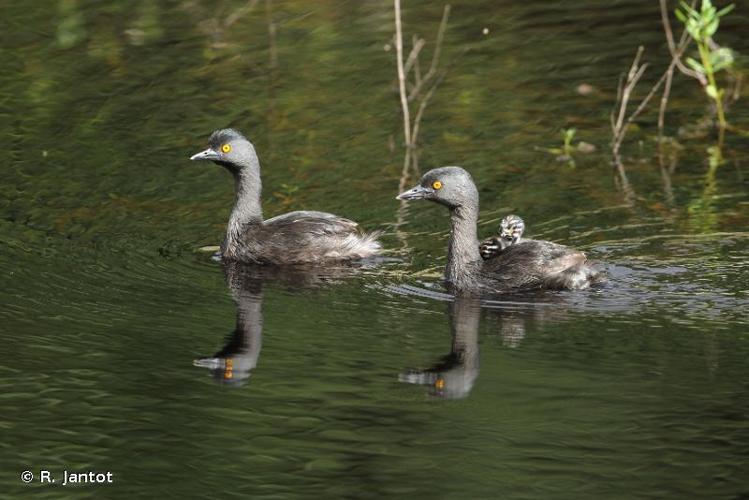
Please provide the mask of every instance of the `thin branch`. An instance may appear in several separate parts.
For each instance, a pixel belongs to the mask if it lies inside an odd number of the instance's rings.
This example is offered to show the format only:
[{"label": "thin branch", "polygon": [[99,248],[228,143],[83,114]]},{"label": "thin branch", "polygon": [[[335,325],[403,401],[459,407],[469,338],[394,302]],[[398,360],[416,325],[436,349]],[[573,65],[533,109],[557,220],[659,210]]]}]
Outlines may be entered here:
[{"label": "thin branch", "polygon": [[[686,44],[680,51],[679,49],[682,43],[681,40],[678,48],[675,43],[668,14],[666,0],[660,0],[660,6],[662,23],[666,34],[667,42],[672,59],[679,71],[688,76],[697,79],[703,87],[708,83],[705,76],[686,67],[681,60],[681,57],[686,47]],[[697,0],[693,0],[690,5],[694,7]],[[684,31],[682,34],[682,40],[686,34]]]},{"label": "thin branch", "polygon": [[436,73],[440,55],[442,43],[448,20],[450,11],[450,6],[448,3],[444,8],[442,17],[437,36],[435,48],[429,70],[423,78],[414,88],[408,98],[410,102],[418,95],[422,88]]},{"label": "thin branch", "polygon": [[647,66],[645,65],[640,68],[639,63],[644,50],[644,46],[639,46],[635,57],[628,73],[625,81],[620,80],[620,88],[618,92],[618,98],[619,110],[615,124],[613,128],[616,137],[622,128],[626,114],[626,110],[631,92]]},{"label": "thin branch", "polygon": [[415,145],[417,141],[420,125],[421,120],[426,107],[429,100],[444,77],[445,73],[442,73],[438,78],[430,89],[425,95],[421,101],[416,115],[414,121],[414,125],[412,137]]},{"label": "thin branch", "polygon": [[421,50],[425,44],[425,39],[420,39],[414,36],[414,40],[413,47],[405,63],[404,72],[407,75],[417,60],[418,62],[418,57]]},{"label": "thin branch", "polygon": [[421,84],[422,76],[421,66],[420,62],[420,58],[417,57],[414,64],[413,68],[414,76],[414,80],[416,85],[420,85]]},{"label": "thin branch", "polygon": [[404,162],[399,182],[399,186],[398,191],[402,192],[405,190],[407,182],[409,178],[409,174],[410,156],[411,150],[412,149],[408,148],[404,157]]},{"label": "thin branch", "polygon": [[624,194],[624,201],[626,205],[630,207],[634,207],[637,195],[629,181],[627,177],[625,168],[621,162],[617,162],[616,165],[618,176],[617,181]]},{"label": "thin branch", "polygon": [[[652,88],[633,113],[629,116],[625,122],[625,126],[626,126],[636,119],[639,115],[645,108],[649,102],[660,88],[664,82],[666,78],[666,73],[664,73]],[[648,65],[644,65],[643,69]]]},{"label": "thin branch", "polygon": [[657,140],[658,144],[661,144],[663,137],[663,133],[665,125],[665,112],[670,95],[675,65],[672,59],[672,62],[667,70],[664,74],[665,78],[665,85],[663,93],[662,93],[659,107],[658,120],[658,136]]},{"label": "thin branch", "polygon": [[[617,92],[616,103],[621,102],[623,89],[624,85],[624,76],[623,74],[619,76],[619,81],[617,87]],[[617,131],[616,130],[616,119],[615,108],[611,110],[609,118],[610,118],[610,124],[613,132]]]},{"label": "thin branch", "polygon": [[406,91],[406,80],[404,68],[403,55],[402,30],[401,23],[401,13],[400,0],[394,0],[396,34],[397,68],[399,84],[399,90],[403,116],[405,142],[407,147],[411,147],[410,122],[410,116]]},{"label": "thin branch", "polygon": [[443,9],[443,14],[441,22],[438,31],[437,38],[435,44],[435,51],[434,51],[429,71],[433,73],[436,71],[439,60],[443,40],[447,25],[451,7],[450,4],[446,4]]},{"label": "thin branch", "polygon": [[620,82],[617,94],[618,98],[619,111],[616,117],[616,121],[611,115],[613,137],[612,142],[612,149],[617,167],[620,163],[619,154],[619,150],[624,139],[628,127],[643,111],[666,79],[668,73],[664,73],[658,81],[650,90],[637,107],[634,112],[627,116],[626,112],[632,92],[643,75],[648,65],[644,64],[640,65],[640,61],[644,50],[642,46],[640,46],[627,75],[626,81],[620,79]]},{"label": "thin branch", "polygon": [[[444,7],[442,19],[439,27],[429,70],[423,78],[420,65],[420,56],[426,41],[415,35],[412,38],[412,47],[404,65],[403,50],[403,38],[401,22],[401,11],[400,0],[394,0],[396,29],[395,42],[397,53],[397,64],[400,100],[403,113],[404,131],[406,146],[402,169],[399,181],[399,190],[403,192],[412,173],[418,175],[418,155],[417,142],[419,135],[421,122],[428,104],[433,94],[445,75],[444,71],[438,72],[439,61],[450,10],[449,4]],[[402,201],[397,213],[396,235],[406,248],[407,244],[406,237],[399,229],[405,220],[406,213],[405,208],[406,202]],[[412,124],[409,103],[415,99],[418,103],[418,108]],[[409,79],[409,75],[412,71],[413,84]],[[429,88],[424,95],[423,90]]]},{"label": "thin branch", "polygon": [[[666,0],[660,0],[660,6],[661,18],[669,49],[672,59],[665,73],[665,84],[663,92],[661,96],[658,118],[658,143],[661,144],[665,125],[665,113],[669,98],[672,85],[674,69],[681,64],[681,57],[691,42],[691,39],[686,29],[683,29],[677,47],[674,46],[674,38],[669,19]],[[692,1],[693,7],[697,1]]]}]

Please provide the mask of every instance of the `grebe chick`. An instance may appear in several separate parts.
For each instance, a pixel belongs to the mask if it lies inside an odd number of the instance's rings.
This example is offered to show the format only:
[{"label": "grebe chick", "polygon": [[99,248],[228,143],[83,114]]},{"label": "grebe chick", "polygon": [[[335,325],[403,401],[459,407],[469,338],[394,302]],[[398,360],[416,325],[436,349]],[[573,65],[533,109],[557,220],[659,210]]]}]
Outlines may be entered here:
[{"label": "grebe chick", "polygon": [[525,226],[523,219],[516,215],[512,214],[505,217],[501,220],[499,228],[499,237],[493,237],[483,241],[480,246],[480,254],[485,261],[495,256],[501,251],[509,246],[520,242]]}]

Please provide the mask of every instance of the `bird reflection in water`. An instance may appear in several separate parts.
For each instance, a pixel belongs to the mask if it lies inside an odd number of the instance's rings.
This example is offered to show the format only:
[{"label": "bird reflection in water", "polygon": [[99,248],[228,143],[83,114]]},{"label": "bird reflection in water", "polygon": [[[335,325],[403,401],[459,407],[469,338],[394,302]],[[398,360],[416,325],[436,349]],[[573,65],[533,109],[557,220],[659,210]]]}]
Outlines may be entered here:
[{"label": "bird reflection in water", "polygon": [[409,370],[399,375],[399,382],[429,386],[428,393],[432,396],[445,399],[459,399],[467,397],[471,391],[479,375],[479,328],[482,311],[484,311],[488,335],[498,335],[504,347],[511,348],[519,347],[529,327],[549,321],[560,322],[565,320],[569,309],[584,307],[584,302],[578,294],[555,295],[527,293],[494,299],[483,299],[473,296],[456,296],[449,304],[449,319],[452,338],[451,352],[429,369],[421,370]]},{"label": "bird reflection in water", "polygon": [[236,325],[234,330],[228,337],[225,346],[212,356],[199,358],[193,361],[194,366],[207,368],[216,382],[222,385],[241,386],[246,384],[258,363],[263,340],[263,288],[265,284],[277,283],[291,290],[306,290],[332,284],[354,274],[364,267],[369,267],[363,264],[334,267],[314,268],[303,266],[297,266],[286,268],[247,265],[236,262],[224,262],[223,267],[228,287],[236,304]]},{"label": "bird reflection in water", "polygon": [[449,317],[452,340],[451,352],[443,358],[431,368],[424,370],[410,370],[399,375],[400,382],[429,386],[429,395],[447,399],[459,399],[468,396],[479,374],[479,356],[478,337],[481,308],[480,300],[472,297],[457,297],[449,305]]}]

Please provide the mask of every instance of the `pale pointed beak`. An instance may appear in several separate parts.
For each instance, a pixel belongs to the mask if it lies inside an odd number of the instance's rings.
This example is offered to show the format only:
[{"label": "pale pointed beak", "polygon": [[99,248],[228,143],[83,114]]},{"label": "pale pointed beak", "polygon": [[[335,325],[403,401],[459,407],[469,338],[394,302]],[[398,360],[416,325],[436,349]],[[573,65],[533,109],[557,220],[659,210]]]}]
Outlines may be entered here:
[{"label": "pale pointed beak", "polygon": [[415,200],[427,198],[429,196],[433,193],[433,190],[419,185],[413,188],[398,195],[395,199],[402,200]]},{"label": "pale pointed beak", "polygon": [[201,358],[193,360],[193,366],[212,369],[218,369],[222,363],[222,358],[215,358],[207,357],[205,358]]},{"label": "pale pointed beak", "polygon": [[210,148],[193,155],[190,158],[190,160],[211,160],[215,161],[220,159],[220,155],[216,152]]}]

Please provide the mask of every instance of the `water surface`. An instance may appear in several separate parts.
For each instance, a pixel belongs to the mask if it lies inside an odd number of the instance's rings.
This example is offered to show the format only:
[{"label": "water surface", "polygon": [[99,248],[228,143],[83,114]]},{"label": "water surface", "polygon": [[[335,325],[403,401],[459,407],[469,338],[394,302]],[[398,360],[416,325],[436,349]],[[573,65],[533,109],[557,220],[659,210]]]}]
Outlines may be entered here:
[{"label": "water surface", "polygon": [[[608,153],[609,119],[618,77],[641,43],[651,64],[643,85],[656,80],[666,59],[656,2],[453,2],[442,60],[448,71],[424,114],[419,153],[421,168],[457,163],[470,170],[481,190],[481,235],[494,233],[500,216],[514,211],[525,218],[529,235],[579,247],[609,266],[609,284],[584,292],[532,293],[479,302],[447,301],[439,282],[449,227],[443,207],[414,203],[400,212],[395,200],[404,157],[393,51],[390,2],[99,2],[65,1],[2,6],[0,119],[5,157],[0,192],[0,341],[4,345],[0,371],[0,485],[9,498],[295,497],[504,498],[740,498],[749,495],[749,367],[747,139],[729,134],[722,166],[710,168],[707,150],[712,137],[684,138],[677,157],[660,165],[654,145],[655,115],[646,113],[623,147],[629,191],[617,184]],[[254,140],[262,161],[266,216],[297,209],[332,210],[383,232],[391,261],[354,270],[323,270],[293,275],[227,270],[196,249],[220,242],[233,195],[230,176],[220,168],[186,160],[203,147],[211,130],[231,124]],[[706,102],[695,83],[677,78],[667,119],[669,137],[701,120]],[[112,485],[68,487],[21,483],[21,471],[113,471]],[[405,2],[404,30],[434,40],[442,5]],[[543,150],[561,145],[560,129],[569,127],[598,150],[568,163]],[[718,40],[746,54],[747,11],[741,6],[726,19]],[[740,99],[727,113],[732,124],[749,129],[746,102]],[[584,82],[595,90],[585,97],[575,90]]]}]

